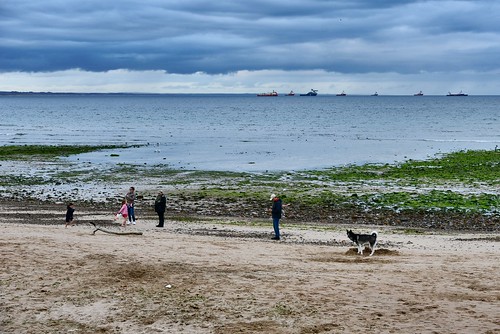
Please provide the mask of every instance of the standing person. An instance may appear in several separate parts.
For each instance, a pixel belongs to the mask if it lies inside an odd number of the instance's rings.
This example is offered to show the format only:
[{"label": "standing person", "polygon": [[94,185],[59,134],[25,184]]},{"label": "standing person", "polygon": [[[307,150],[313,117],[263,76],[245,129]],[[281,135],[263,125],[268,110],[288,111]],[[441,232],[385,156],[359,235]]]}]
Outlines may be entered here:
[{"label": "standing person", "polygon": [[271,197],[271,201],[273,202],[271,210],[273,222],[273,226],[275,235],[272,239],[273,240],[280,240],[279,222],[282,216],[282,203],[281,199],[274,194],[272,194]]},{"label": "standing person", "polygon": [[74,223],[74,212],[75,210],[74,205],[73,203],[69,203],[67,206],[66,217],[66,224],[65,226],[67,229],[68,225],[73,225]]},{"label": "standing person", "polygon": [[136,197],[135,189],[134,187],[130,187],[129,192],[127,193],[125,198],[127,203],[128,213],[128,217],[129,221],[127,224],[133,223],[131,224],[135,225],[136,224],[135,213],[134,205]]},{"label": "standing person", "polygon": [[159,219],[159,224],[155,226],[157,227],[164,227],[164,214],[166,210],[166,198],[162,191],[159,191],[155,201],[155,211],[158,215]]},{"label": "standing person", "polygon": [[128,207],[126,201],[127,200],[122,200],[122,205],[119,211],[116,213],[115,220],[119,218],[121,214],[122,218],[123,216],[123,221],[121,225],[121,226],[125,227],[127,222],[128,212]]}]

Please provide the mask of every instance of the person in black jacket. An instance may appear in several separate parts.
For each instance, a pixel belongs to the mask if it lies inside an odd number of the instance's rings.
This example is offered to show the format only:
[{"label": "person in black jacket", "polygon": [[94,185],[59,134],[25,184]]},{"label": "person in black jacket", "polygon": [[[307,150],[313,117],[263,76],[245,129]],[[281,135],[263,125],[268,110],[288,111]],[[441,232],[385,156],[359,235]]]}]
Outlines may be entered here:
[{"label": "person in black jacket", "polygon": [[68,227],[68,225],[73,225],[74,223],[74,212],[75,210],[74,205],[73,203],[69,203],[67,206],[66,219],[66,223],[65,227]]},{"label": "person in black jacket", "polygon": [[166,210],[166,198],[162,191],[159,191],[155,201],[155,211],[158,215],[159,219],[159,224],[155,226],[157,227],[164,227],[164,214]]},{"label": "person in black jacket", "polygon": [[279,222],[282,216],[282,202],[280,198],[274,194],[272,194],[271,197],[271,201],[273,202],[271,210],[275,235],[272,239],[275,240],[280,240],[280,237]]}]

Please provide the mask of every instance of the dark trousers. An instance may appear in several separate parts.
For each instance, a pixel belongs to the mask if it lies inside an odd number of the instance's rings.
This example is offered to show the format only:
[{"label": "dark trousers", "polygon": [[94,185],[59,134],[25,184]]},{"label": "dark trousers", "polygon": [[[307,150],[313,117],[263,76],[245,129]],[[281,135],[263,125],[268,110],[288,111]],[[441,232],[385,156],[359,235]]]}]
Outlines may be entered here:
[{"label": "dark trousers", "polygon": [[163,227],[164,225],[164,212],[158,212],[159,222],[158,226],[159,226]]},{"label": "dark trousers", "polygon": [[128,217],[129,221],[131,222],[135,222],[135,211],[134,206],[127,205]]},{"label": "dark trousers", "polygon": [[280,218],[274,217],[273,218],[273,229],[274,227],[275,236],[276,238],[280,238],[280,234],[279,225]]}]

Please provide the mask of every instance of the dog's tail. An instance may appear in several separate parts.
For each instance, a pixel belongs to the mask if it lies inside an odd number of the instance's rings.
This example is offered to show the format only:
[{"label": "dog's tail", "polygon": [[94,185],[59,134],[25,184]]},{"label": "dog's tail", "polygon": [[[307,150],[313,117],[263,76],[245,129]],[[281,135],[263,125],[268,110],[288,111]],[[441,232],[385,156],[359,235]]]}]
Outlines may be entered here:
[{"label": "dog's tail", "polygon": [[371,235],[377,237],[378,237],[378,235],[377,231],[372,231]]}]

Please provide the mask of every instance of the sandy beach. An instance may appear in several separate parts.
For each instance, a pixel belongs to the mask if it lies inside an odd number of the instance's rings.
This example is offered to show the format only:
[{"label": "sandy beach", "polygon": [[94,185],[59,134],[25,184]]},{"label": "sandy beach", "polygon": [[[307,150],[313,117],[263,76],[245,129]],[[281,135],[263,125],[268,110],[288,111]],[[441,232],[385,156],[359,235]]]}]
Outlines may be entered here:
[{"label": "sandy beach", "polygon": [[[200,218],[184,222],[167,220],[165,229],[157,229],[154,215],[144,215],[135,226],[125,229],[144,233],[140,235],[117,235],[96,231],[88,222],[110,220],[105,228],[114,232],[124,231],[111,223],[111,213],[86,209],[77,210],[78,225],[64,228],[63,213],[52,206],[26,209],[21,203],[0,203],[1,296],[0,333],[334,333],[500,333],[500,270],[499,233],[413,231],[379,226],[337,226],[327,229],[315,225],[307,226],[282,223],[282,241],[272,241],[271,221],[258,222]],[[373,257],[357,255],[354,246],[345,235],[345,227],[364,233],[376,229],[379,233],[379,244]]]}]

